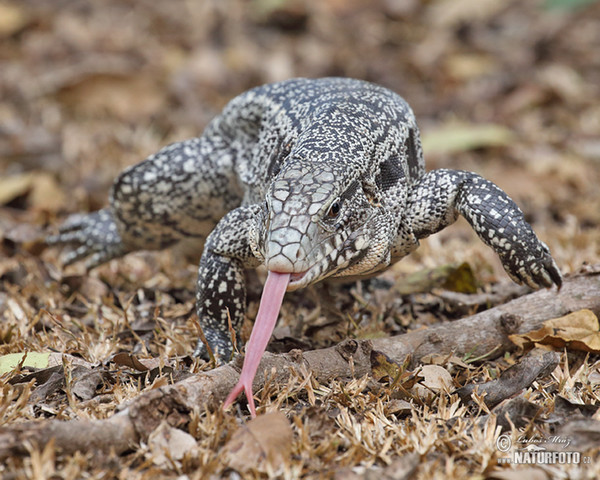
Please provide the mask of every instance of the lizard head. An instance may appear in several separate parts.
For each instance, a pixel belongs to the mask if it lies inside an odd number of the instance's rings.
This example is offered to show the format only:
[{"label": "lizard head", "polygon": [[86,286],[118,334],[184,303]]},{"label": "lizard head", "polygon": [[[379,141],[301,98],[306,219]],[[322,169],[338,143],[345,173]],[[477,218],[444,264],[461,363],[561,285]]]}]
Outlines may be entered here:
[{"label": "lizard head", "polygon": [[393,223],[386,216],[385,211],[370,191],[369,185],[351,172],[335,172],[324,163],[308,172],[302,168],[302,162],[293,162],[291,168],[286,168],[272,183],[266,195],[266,201],[258,231],[257,248],[268,270],[283,273],[291,273],[288,291],[301,288],[329,277],[355,276],[368,275],[389,263],[389,240]]}]

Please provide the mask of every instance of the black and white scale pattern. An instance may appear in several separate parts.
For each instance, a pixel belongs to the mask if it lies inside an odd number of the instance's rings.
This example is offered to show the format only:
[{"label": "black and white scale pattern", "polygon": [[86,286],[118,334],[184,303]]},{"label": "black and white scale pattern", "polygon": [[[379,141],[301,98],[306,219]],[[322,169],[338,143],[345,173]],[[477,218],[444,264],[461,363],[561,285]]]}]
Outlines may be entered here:
[{"label": "black and white scale pattern", "polygon": [[[47,243],[74,245],[65,263],[85,258],[89,268],[137,249],[159,249],[184,241],[202,251],[197,288],[197,312],[206,337],[213,350],[228,359],[231,351],[227,317],[238,332],[246,309],[244,270],[264,264],[270,270],[292,273],[289,291],[332,277],[366,277],[384,269],[414,250],[422,239],[453,223],[462,214],[482,240],[497,252],[510,278],[535,288],[561,285],[561,274],[545,245],[539,240],[515,203],[496,185],[469,171],[435,170],[426,173],[417,124],[409,106],[400,96],[382,87],[354,79],[328,78],[320,79],[295,79],[256,88],[234,98],[206,129],[201,137],[169,145],[139,164],[126,169],[113,184],[108,209],[71,219]],[[199,343],[195,354],[204,355],[204,345]]]}]

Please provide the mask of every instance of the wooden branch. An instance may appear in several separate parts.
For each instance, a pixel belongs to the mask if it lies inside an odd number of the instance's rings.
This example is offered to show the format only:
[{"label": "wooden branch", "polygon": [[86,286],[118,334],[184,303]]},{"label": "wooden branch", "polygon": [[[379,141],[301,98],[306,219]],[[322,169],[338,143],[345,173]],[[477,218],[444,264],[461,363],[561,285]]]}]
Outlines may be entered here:
[{"label": "wooden branch", "polygon": [[373,348],[383,352],[395,361],[402,362],[408,353],[412,355],[413,362],[418,362],[425,356],[435,354],[448,354],[453,352],[460,356],[467,354],[477,357],[495,358],[514,347],[507,335],[525,333],[539,328],[544,320],[559,317],[584,308],[592,310],[596,315],[600,315],[600,272],[595,272],[573,276],[566,279],[560,291],[555,288],[537,291],[504,304],[465,318],[430,328],[411,332],[400,336],[378,339],[373,341]]},{"label": "wooden branch", "polygon": [[464,403],[468,403],[471,399],[471,395],[474,393],[484,396],[483,400],[488,407],[494,407],[507,398],[511,397],[530,386],[537,377],[542,377],[550,374],[560,362],[560,356],[557,352],[538,349],[533,349],[518,362],[507,369],[497,378],[481,384],[468,384],[458,389],[456,392]]},{"label": "wooden branch", "polygon": [[[403,362],[407,354],[411,354],[415,363],[428,354],[450,354],[495,357],[514,347],[507,335],[526,332],[538,328],[542,321],[585,308],[600,314],[600,276],[597,272],[567,278],[560,292],[554,289],[538,291],[478,314],[456,321],[390,338],[367,341],[347,340],[336,346],[320,350],[301,352],[296,350],[287,354],[277,355],[266,353],[261,362],[254,384],[255,392],[263,387],[266,377],[277,383],[284,383],[289,379],[291,369],[307,368],[322,383],[338,378],[350,378],[371,372],[370,356],[373,349],[384,353],[394,361]],[[188,422],[188,413],[194,408],[201,406],[219,406],[238,380],[240,359],[237,364],[228,364],[168,386],[146,392],[133,399],[124,410],[105,420],[90,421],[86,420],[35,422],[7,426],[0,429],[0,459],[26,453],[25,442],[43,444],[55,437],[56,447],[66,453],[78,450],[108,450],[113,447],[119,454],[146,438],[165,418],[173,427]]]}]

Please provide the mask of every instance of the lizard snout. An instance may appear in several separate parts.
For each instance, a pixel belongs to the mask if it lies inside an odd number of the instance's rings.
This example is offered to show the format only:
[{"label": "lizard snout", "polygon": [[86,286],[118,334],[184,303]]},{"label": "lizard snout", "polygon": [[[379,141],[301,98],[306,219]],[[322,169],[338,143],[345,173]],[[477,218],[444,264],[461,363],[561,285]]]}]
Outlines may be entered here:
[{"label": "lizard snout", "polygon": [[303,257],[305,257],[302,247],[300,243],[293,243],[281,244],[280,242],[271,240],[267,245],[266,266],[268,270],[285,273],[292,273],[302,271],[304,270],[301,265]]},{"label": "lizard snout", "polygon": [[285,273],[300,273],[305,271],[310,267],[308,255],[310,248],[307,248],[307,240],[311,235],[302,234],[298,227],[287,225],[276,228],[270,231],[267,236],[265,248],[265,264],[268,270]]}]

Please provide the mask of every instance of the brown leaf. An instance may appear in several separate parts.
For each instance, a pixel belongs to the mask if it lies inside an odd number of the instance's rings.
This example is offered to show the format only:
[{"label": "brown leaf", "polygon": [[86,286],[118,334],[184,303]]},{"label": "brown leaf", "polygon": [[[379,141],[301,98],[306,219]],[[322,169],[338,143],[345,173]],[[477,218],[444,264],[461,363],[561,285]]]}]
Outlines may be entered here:
[{"label": "brown leaf", "polygon": [[28,173],[0,178],[0,204],[5,205],[18,198],[26,195],[29,205],[36,209],[55,212],[65,205],[65,196],[53,176],[47,173],[39,172],[34,173]]},{"label": "brown leaf", "polygon": [[16,4],[0,3],[0,37],[8,37],[14,34],[23,28],[28,22],[28,16],[24,8]]},{"label": "brown leaf", "polygon": [[397,381],[404,369],[390,359],[383,353],[378,351],[373,350],[371,354],[371,365],[373,378],[378,381],[385,379],[387,379],[391,382]]},{"label": "brown leaf", "polygon": [[398,416],[407,415],[413,410],[412,404],[405,400],[399,399],[394,399],[394,398],[385,404],[385,412],[387,416],[394,414]]},{"label": "brown leaf", "polygon": [[419,370],[419,375],[425,378],[415,385],[412,390],[420,399],[426,399],[434,394],[450,391],[453,387],[453,382],[450,373],[443,367],[436,365],[425,365]]},{"label": "brown leaf", "polygon": [[151,459],[155,465],[164,466],[170,465],[170,461],[177,460],[181,460],[185,454],[193,451],[196,447],[196,441],[193,436],[179,429],[172,427],[164,420],[150,435],[147,443],[151,453]]},{"label": "brown leaf", "polygon": [[457,292],[466,293],[475,293],[477,290],[476,280],[469,264],[465,262],[458,266],[454,265],[446,265],[439,267],[419,271],[409,275],[400,282],[395,285],[395,290],[402,295],[407,295],[417,293],[429,292],[434,288],[438,287]]},{"label": "brown leaf", "polygon": [[419,375],[420,370],[414,372],[407,370],[411,360],[410,356],[406,357],[402,365],[398,364],[381,352],[373,350],[370,357],[371,363],[371,372],[374,379],[378,381],[388,381],[392,389],[397,389],[405,393],[416,385],[415,384],[424,378]]},{"label": "brown leaf", "polygon": [[14,246],[18,245],[20,249],[24,250],[33,255],[38,255],[45,249],[46,245],[44,241],[44,234],[41,228],[31,224],[23,223],[24,224],[11,225],[7,228],[0,227],[0,239],[2,239],[2,244],[3,248],[8,249],[14,248]]},{"label": "brown leaf", "polygon": [[150,369],[140,361],[138,360],[136,356],[125,352],[116,354],[112,357],[111,361],[118,365],[126,366],[142,372],[148,371]]},{"label": "brown leaf", "polygon": [[56,212],[65,207],[66,203],[66,197],[59,185],[54,176],[50,174],[41,172],[36,172],[31,174],[32,190],[29,196],[28,201],[32,208],[45,211]]},{"label": "brown leaf", "polygon": [[544,322],[542,328],[519,335],[510,335],[509,337],[512,342],[522,348],[533,343],[548,345],[561,349],[565,347],[571,350],[579,350],[594,353],[600,353],[600,327],[597,316],[590,310],[583,309],[561,317],[549,320]]},{"label": "brown leaf", "polygon": [[166,101],[166,93],[152,77],[146,76],[115,75],[111,74],[92,74],[83,77],[78,82],[63,89],[59,94],[60,100],[75,109],[85,114],[96,115],[108,113],[126,121],[134,120],[157,113],[162,109]]},{"label": "brown leaf", "polygon": [[241,472],[245,472],[254,469],[265,472],[269,469],[278,470],[290,461],[293,435],[290,423],[282,412],[272,412],[255,418],[235,432],[232,438],[224,447],[221,453],[223,461],[229,467]]},{"label": "brown leaf", "polygon": [[102,372],[97,369],[92,369],[82,366],[75,366],[72,371],[71,375],[72,381],[71,391],[78,397],[83,400],[88,400],[94,397],[98,386],[102,384],[103,378]]},{"label": "brown leaf", "polygon": [[443,366],[449,365],[450,366],[455,365],[461,367],[465,369],[473,369],[474,367],[466,363],[460,358],[453,354],[448,355],[433,354],[424,356],[421,360],[423,364],[431,364]]},{"label": "brown leaf", "polygon": [[110,293],[110,291],[106,284],[99,279],[86,275],[70,275],[62,278],[61,283],[67,286],[71,292],[78,292],[89,300],[97,302],[101,302],[103,298]]},{"label": "brown leaf", "polygon": [[16,175],[0,178],[0,204],[4,205],[19,197],[28,193],[31,187],[31,176],[27,173],[22,175]]}]

